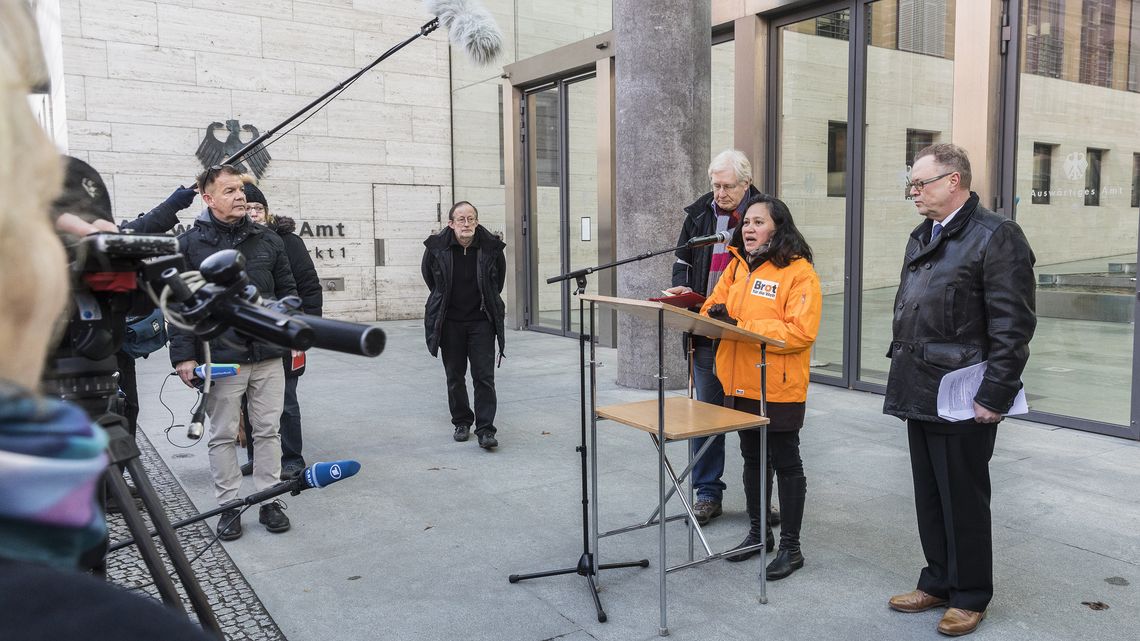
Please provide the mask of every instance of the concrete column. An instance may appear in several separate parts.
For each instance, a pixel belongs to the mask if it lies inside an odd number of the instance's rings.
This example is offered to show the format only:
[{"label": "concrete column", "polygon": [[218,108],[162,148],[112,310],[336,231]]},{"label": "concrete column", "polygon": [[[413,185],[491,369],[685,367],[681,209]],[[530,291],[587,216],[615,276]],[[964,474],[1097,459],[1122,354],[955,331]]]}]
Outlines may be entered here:
[{"label": "concrete column", "polygon": [[[613,0],[616,76],[616,144],[617,258],[624,258],[676,242],[683,219],[683,208],[708,190],[707,167],[710,160],[710,124],[711,3],[688,0],[660,0],[652,2]],[[618,384],[649,390],[657,386],[657,326],[621,315],[618,324]],[[643,299],[660,295],[660,290],[669,287],[674,256],[668,254],[616,268],[619,297]],[[679,336],[670,333],[665,340],[667,387],[678,388],[687,383]]]}]

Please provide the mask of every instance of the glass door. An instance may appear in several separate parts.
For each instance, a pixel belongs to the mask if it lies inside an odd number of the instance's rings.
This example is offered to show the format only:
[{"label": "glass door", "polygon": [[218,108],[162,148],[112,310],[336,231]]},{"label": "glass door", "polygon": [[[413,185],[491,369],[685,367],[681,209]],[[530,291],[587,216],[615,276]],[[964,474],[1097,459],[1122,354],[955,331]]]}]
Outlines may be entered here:
[{"label": "glass door", "polygon": [[923,3],[883,0],[866,4],[866,25],[860,45],[865,56],[866,78],[863,101],[865,142],[862,149],[861,250],[861,276],[858,290],[859,302],[858,381],[875,385],[885,385],[890,364],[886,352],[891,342],[894,300],[909,232],[923,220],[904,191],[916,153],[930,144],[953,141],[952,121],[954,90],[954,2]]},{"label": "glass door", "polygon": [[[546,279],[577,269],[600,264],[597,210],[598,187],[596,82],[593,74],[560,80],[525,95],[527,208],[524,226],[527,235],[528,295],[527,328],[565,335],[575,335],[580,331],[577,302],[570,297],[577,284],[571,281],[548,284]],[[598,275],[588,279],[587,293],[598,293]]]},{"label": "glass door", "polygon": [[775,169],[775,194],[788,205],[795,222],[812,248],[815,269],[820,278],[824,299],[820,331],[812,355],[813,376],[844,380],[844,319],[848,170],[848,108],[850,10],[843,9],[777,26],[774,40],[777,75],[774,85],[778,95],[774,117],[778,137]]}]

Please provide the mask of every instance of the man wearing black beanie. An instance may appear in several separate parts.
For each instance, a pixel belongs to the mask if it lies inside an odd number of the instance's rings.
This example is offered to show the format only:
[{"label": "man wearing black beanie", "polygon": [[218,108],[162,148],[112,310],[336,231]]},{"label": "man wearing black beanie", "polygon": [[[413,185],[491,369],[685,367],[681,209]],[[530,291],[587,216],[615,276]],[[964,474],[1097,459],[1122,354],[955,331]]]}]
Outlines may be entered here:
[{"label": "man wearing black beanie", "polygon": [[[246,182],[243,188],[246,196],[248,214],[251,220],[277,232],[284,244],[287,257],[296,282],[297,290],[302,302],[301,311],[306,314],[322,316],[323,293],[315,267],[303,240],[294,233],[295,223],[292,218],[275,216],[271,213],[264,194],[253,182]],[[285,386],[284,406],[280,423],[282,479],[290,479],[300,475],[306,466],[302,453],[303,444],[297,386],[299,378],[305,371],[306,356],[304,352],[294,350],[284,356]],[[243,475],[252,474],[253,451],[250,427],[247,422],[247,450],[250,461],[241,467]]]}]

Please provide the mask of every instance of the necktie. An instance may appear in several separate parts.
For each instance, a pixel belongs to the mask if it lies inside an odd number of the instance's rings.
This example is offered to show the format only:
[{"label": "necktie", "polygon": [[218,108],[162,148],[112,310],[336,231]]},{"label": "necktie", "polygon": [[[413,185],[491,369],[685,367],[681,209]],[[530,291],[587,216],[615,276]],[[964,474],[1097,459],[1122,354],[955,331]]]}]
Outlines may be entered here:
[{"label": "necktie", "polygon": [[931,242],[933,243],[936,238],[941,234],[943,227],[940,222],[933,225],[931,236]]}]

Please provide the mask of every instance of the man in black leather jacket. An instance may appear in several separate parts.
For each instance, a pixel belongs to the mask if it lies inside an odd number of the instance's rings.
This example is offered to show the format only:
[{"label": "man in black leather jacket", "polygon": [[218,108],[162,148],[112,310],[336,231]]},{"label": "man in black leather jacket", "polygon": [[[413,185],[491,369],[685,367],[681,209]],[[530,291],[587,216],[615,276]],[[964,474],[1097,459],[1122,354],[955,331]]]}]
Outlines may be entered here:
[{"label": "man in black leather jacket", "polygon": [[[913,230],[908,243],[894,308],[893,339],[888,355],[892,359],[883,411],[907,421],[919,534],[927,564],[919,576],[916,590],[890,598],[889,607],[902,612],[917,612],[943,605],[949,606],[937,630],[955,636],[972,632],[982,620],[993,594],[989,461],[993,453],[997,426],[1018,393],[1036,323],[1032,251],[1019,225],[982,207],[978,195],[970,191],[970,165],[965,150],[951,144],[935,144],[918,152],[907,188],[919,213],[928,219]],[[938,384],[946,373],[987,360],[983,382],[974,397],[974,419],[952,423],[939,417],[937,407]]]},{"label": "man in black leather jacket", "polygon": [[[241,337],[231,329],[210,342],[212,363],[240,363],[241,369],[237,375],[213,381],[206,408],[210,421],[208,440],[210,466],[219,505],[238,498],[242,479],[236,453],[236,441],[242,394],[248,394],[248,416],[253,428],[255,460],[253,477],[255,490],[259,491],[275,485],[280,479],[281,451],[279,424],[284,402],[285,379],[281,359],[286,350],[271,344]],[[198,186],[207,208],[195,221],[193,227],[178,238],[189,269],[198,269],[204,259],[220,250],[237,249],[245,258],[247,276],[263,296],[280,298],[298,293],[281,238],[275,232],[252,222],[246,214],[247,206],[241,171],[224,164],[206,171],[199,177]],[[195,336],[170,325],[170,359],[182,381],[190,387],[194,384],[194,369],[204,358],[201,342]],[[259,520],[272,533],[284,532],[291,526],[278,501],[260,507]],[[242,535],[239,512],[235,509],[221,513],[218,530],[221,540],[234,540]]]}]

